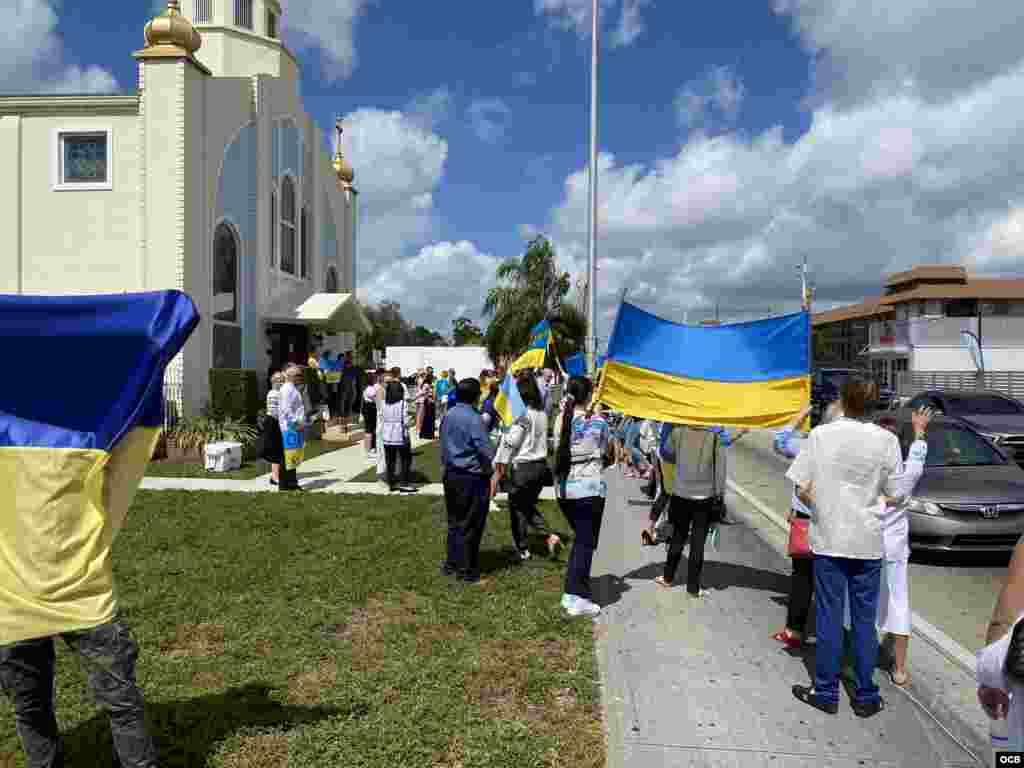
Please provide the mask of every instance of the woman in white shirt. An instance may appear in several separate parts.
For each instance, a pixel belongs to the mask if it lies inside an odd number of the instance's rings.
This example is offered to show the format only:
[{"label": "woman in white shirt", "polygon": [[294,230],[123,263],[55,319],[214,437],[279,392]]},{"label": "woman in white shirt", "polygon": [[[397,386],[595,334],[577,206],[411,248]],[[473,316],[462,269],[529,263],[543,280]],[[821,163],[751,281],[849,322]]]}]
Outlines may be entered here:
[{"label": "woman in white shirt", "polygon": [[492,499],[496,494],[500,483],[504,477],[509,488],[509,510],[515,549],[520,560],[530,559],[528,544],[528,527],[547,535],[548,553],[554,558],[562,544],[561,537],[549,528],[544,516],[536,506],[543,487],[554,484],[547,458],[548,419],[543,407],[543,400],[533,376],[524,372],[515,379],[520,395],[528,410],[526,414],[517,420],[501,438],[495,458],[495,473],[492,477]]},{"label": "woman in white shirt", "polygon": [[[414,420],[407,407],[404,388],[400,382],[392,381],[387,384],[384,407],[380,416],[381,424],[381,436],[386,460],[386,481],[392,493],[398,490],[405,493],[411,493],[417,490],[411,483],[411,451],[409,447],[409,429]],[[401,485],[396,475],[396,467],[401,462]]]},{"label": "woman in white shirt", "polygon": [[[905,464],[898,498],[883,497],[880,501],[884,556],[878,607],[878,630],[893,638],[893,665],[889,675],[894,685],[905,686],[909,680],[906,671],[906,659],[911,626],[911,616],[907,570],[910,552],[909,545],[909,523],[905,502],[906,497],[913,495],[917,483],[923,474],[927,453],[926,431],[932,416],[931,410],[921,410],[912,415],[915,438],[909,449]],[[878,425],[898,436],[896,420],[890,416],[884,415],[877,420]]]},{"label": "woman in white shirt", "polygon": [[285,381],[284,374],[276,370],[271,377],[271,385],[266,398],[266,415],[263,425],[264,440],[263,445],[263,459],[271,465],[270,485],[279,485],[280,479],[280,469],[283,462],[283,442],[278,420],[279,414],[280,390]]}]

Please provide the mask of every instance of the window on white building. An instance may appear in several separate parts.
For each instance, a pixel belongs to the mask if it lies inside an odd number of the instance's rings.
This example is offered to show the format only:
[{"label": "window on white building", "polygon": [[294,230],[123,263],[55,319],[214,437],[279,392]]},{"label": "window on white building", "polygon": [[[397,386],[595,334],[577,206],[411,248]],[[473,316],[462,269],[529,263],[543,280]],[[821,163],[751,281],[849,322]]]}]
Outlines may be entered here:
[{"label": "window on white building", "polygon": [[296,216],[295,185],[291,178],[285,177],[282,182],[281,189],[280,252],[280,264],[282,271],[292,274],[296,274],[296,231],[297,227]]},{"label": "window on white building", "polygon": [[277,219],[277,196],[273,191],[271,194],[270,217],[270,266],[273,267],[276,265],[276,246],[278,222]]},{"label": "window on white building", "polygon": [[108,128],[94,130],[58,130],[55,135],[55,159],[54,188],[61,190],[112,190],[112,179],[111,132]]},{"label": "window on white building", "polygon": [[236,26],[248,29],[253,29],[253,0],[234,0],[234,22]]},{"label": "window on white building", "polygon": [[274,39],[278,38],[278,17],[275,12],[268,10],[267,13],[266,36]]},{"label": "window on white building", "polygon": [[238,241],[232,226],[222,221],[216,228],[213,249],[213,316],[215,321],[238,323]]},{"label": "window on white building", "polygon": [[308,232],[309,222],[308,207],[303,207],[301,214],[300,251],[300,271],[301,277],[305,279],[309,277],[309,262],[308,241],[309,237]]},{"label": "window on white building", "polygon": [[338,274],[336,268],[332,266],[327,269],[325,284],[325,293],[339,293],[339,287]]},{"label": "window on white building", "polygon": [[212,22],[212,4],[213,0],[194,0],[194,12],[193,21],[196,23],[208,23]]}]

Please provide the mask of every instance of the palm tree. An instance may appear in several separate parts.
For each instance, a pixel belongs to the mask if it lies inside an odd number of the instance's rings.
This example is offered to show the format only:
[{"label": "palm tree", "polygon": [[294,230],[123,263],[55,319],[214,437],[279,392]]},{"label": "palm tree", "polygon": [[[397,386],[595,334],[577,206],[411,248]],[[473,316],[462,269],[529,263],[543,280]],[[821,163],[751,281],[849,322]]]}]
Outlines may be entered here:
[{"label": "palm tree", "polygon": [[546,318],[551,322],[557,350],[560,355],[573,354],[583,346],[587,331],[586,319],[575,306],[563,303],[563,299],[570,291],[571,281],[568,273],[559,271],[554,250],[546,237],[539,236],[529,242],[525,254],[519,259],[510,259],[502,263],[496,271],[497,284],[488,293],[483,310],[484,316],[490,318],[484,341],[492,360],[498,364],[507,364],[524,351],[529,343],[531,328]]}]

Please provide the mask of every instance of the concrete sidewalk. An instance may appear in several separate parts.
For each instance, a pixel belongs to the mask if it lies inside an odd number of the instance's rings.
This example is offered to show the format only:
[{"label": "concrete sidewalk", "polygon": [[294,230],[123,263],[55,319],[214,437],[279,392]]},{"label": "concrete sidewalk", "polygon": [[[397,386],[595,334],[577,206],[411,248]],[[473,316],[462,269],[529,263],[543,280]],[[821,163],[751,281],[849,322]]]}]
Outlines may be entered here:
[{"label": "concrete sidewalk", "polygon": [[855,717],[844,695],[838,716],[828,716],[795,700],[790,686],[807,683],[813,673],[813,654],[789,653],[770,637],[783,624],[789,583],[789,563],[763,535],[744,501],[730,494],[726,501],[741,524],[721,528],[720,551],[708,551],[703,583],[712,590],[707,601],[691,602],[682,586],[667,591],[652,583],[664,563],[665,547],[640,547],[640,534],[650,507],[640,502],[639,483],[609,471],[610,494],[594,569],[595,597],[607,609],[597,622],[598,652],[609,741],[608,768],[659,768],[671,766],[913,766],[979,766],[970,752],[955,741],[933,717],[887,681],[880,683],[888,709],[866,721]]},{"label": "concrete sidewalk", "polygon": [[[349,482],[376,464],[368,461],[362,445],[355,445],[318,456],[302,463],[298,471],[298,481],[304,490],[315,492],[350,494],[389,495],[391,491],[381,483]],[[140,487],[145,490],[188,490],[246,492],[277,492],[277,488],[269,484],[270,474],[250,480],[227,480],[188,478],[168,478],[144,477]],[[443,496],[443,486],[439,483],[419,486],[419,494],[438,496]],[[417,439],[413,441],[413,450],[435,441],[424,441]],[[540,498],[554,500],[553,489],[547,488]],[[505,498],[505,494],[498,494],[498,500]]]}]

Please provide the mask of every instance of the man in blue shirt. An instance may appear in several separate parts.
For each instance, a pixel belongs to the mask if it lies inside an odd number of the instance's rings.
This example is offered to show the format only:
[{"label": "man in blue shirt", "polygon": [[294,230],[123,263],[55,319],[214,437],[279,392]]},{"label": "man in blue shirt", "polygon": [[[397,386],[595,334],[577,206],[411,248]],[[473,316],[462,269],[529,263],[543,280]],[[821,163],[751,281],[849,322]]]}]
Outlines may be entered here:
[{"label": "man in blue shirt", "polygon": [[452,576],[469,583],[480,583],[479,550],[490,506],[490,480],[495,450],[485,431],[481,417],[474,406],[480,399],[480,382],[475,379],[466,379],[459,382],[455,388],[457,404],[450,409],[442,423],[440,436],[445,500],[448,520],[447,557],[441,569],[444,575]]}]

